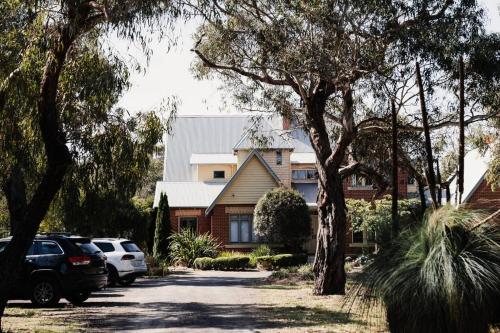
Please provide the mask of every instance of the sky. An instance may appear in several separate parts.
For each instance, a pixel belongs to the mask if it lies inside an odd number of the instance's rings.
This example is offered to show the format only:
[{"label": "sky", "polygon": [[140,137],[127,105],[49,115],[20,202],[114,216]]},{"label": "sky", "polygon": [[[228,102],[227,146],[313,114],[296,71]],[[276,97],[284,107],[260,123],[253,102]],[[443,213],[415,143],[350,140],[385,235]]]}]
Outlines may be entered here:
[{"label": "sky", "polygon": [[[238,111],[223,102],[224,92],[219,89],[221,83],[215,79],[201,81],[195,78],[190,69],[191,65],[195,59],[194,53],[190,51],[193,45],[192,37],[197,25],[192,21],[184,24],[180,24],[177,29],[178,35],[177,45],[169,49],[167,40],[160,41],[154,36],[150,47],[152,54],[148,62],[146,57],[139,47],[111,37],[108,41],[114,49],[131,64],[135,61],[139,62],[145,71],[137,72],[131,67],[131,74],[130,78],[131,86],[128,91],[124,93],[118,104],[133,113],[159,108],[166,100],[175,96],[179,101],[177,110],[180,115],[203,114],[237,113]],[[483,0],[479,2],[486,8],[488,31],[500,32],[499,0]]]}]

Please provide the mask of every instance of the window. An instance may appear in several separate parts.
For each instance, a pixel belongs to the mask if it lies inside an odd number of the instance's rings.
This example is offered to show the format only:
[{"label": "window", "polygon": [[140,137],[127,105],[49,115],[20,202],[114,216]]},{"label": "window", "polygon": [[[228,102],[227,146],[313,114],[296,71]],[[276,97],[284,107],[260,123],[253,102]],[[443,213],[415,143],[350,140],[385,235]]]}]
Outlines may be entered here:
[{"label": "window", "polygon": [[363,231],[354,231],[352,235],[352,239],[353,243],[363,243]]},{"label": "window", "polygon": [[0,253],[3,252],[3,251],[6,247],[8,244],[8,242],[0,242]]},{"label": "window", "polygon": [[407,184],[410,185],[415,185],[416,180],[415,179],[414,177],[410,176],[408,176],[407,180]]},{"label": "window", "polygon": [[216,179],[225,179],[225,171],[214,171],[213,174],[213,178]]},{"label": "window", "polygon": [[50,241],[42,241],[38,242],[37,254],[42,255],[54,255],[63,254],[63,252],[59,245],[57,243]]},{"label": "window", "polygon": [[112,243],[102,242],[94,242],[95,245],[105,253],[114,252],[115,250],[115,249]]},{"label": "window", "polygon": [[72,238],[74,239],[70,239],[72,243],[78,247],[81,251],[82,253],[87,254],[94,254],[102,252],[98,247],[87,238]]},{"label": "window", "polygon": [[283,160],[282,156],[282,152],[283,151],[279,150],[277,151],[276,152],[276,164],[278,165],[282,165]]},{"label": "window", "polygon": [[351,178],[351,187],[367,187],[372,185],[372,181],[369,179],[362,176],[353,175]]},{"label": "window", "polygon": [[197,218],[195,217],[181,217],[180,220],[179,224],[180,226],[180,230],[184,230],[189,229],[196,233],[197,229]]},{"label": "window", "polygon": [[126,252],[142,252],[138,246],[134,243],[130,241],[125,241],[127,242],[121,242],[122,247],[123,247]]},{"label": "window", "polygon": [[292,179],[295,180],[316,180],[317,178],[317,174],[316,170],[312,169],[304,169],[302,170],[292,170]]},{"label": "window", "polygon": [[253,219],[252,215],[230,215],[229,221],[230,225],[230,242],[237,243],[246,243],[255,241],[255,236],[253,230],[253,225],[252,221]]}]

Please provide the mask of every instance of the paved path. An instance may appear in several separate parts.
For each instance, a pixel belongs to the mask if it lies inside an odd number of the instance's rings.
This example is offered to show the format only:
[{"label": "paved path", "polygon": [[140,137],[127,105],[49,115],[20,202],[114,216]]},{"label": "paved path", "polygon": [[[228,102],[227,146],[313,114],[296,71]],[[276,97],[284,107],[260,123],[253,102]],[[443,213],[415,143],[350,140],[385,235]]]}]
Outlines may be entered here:
[{"label": "paved path", "polygon": [[87,301],[81,317],[91,321],[89,329],[101,332],[227,332],[258,332],[262,329],[272,328],[276,325],[267,314],[266,306],[258,304],[261,291],[254,287],[261,282],[270,273],[253,271],[247,272],[185,271],[179,271],[164,279],[152,280],[140,279],[133,286],[126,288],[112,288],[98,293]]}]

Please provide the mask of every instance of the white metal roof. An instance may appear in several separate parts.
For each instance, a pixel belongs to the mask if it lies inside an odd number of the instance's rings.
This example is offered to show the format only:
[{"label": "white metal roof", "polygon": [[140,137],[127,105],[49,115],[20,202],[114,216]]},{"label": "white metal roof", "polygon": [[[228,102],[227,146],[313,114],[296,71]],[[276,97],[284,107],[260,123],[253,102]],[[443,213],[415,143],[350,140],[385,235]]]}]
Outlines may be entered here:
[{"label": "white metal roof", "polygon": [[[491,156],[491,151],[488,149],[483,156],[477,148],[467,153],[464,158],[464,191],[462,197],[462,202],[467,203],[483,180],[485,176]],[[457,178],[456,176],[450,185],[451,198],[451,202],[454,203],[455,199],[457,183]],[[443,194],[443,198],[445,198],[445,194]]]},{"label": "white metal roof", "polygon": [[311,163],[312,164],[316,163],[316,157],[315,153],[309,152],[298,153],[296,152],[292,152],[290,158],[292,164],[307,164]]},{"label": "white metal roof", "polygon": [[237,158],[238,157],[231,153],[229,154],[192,154],[190,158],[190,164],[237,164]]},{"label": "white metal roof", "polygon": [[153,208],[158,206],[161,193],[166,193],[168,197],[168,202],[170,207],[196,207],[205,208],[209,206],[223,189],[226,183],[194,182],[165,182],[157,182],[156,187]]}]

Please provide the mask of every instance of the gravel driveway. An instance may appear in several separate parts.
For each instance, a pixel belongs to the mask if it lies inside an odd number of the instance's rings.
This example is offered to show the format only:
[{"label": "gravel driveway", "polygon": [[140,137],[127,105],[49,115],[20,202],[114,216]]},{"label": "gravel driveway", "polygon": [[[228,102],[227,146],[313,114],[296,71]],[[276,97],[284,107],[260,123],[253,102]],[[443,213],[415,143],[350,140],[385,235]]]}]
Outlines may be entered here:
[{"label": "gravel driveway", "polygon": [[196,271],[178,271],[164,279],[140,279],[133,286],[126,288],[112,288],[98,293],[87,301],[82,313],[82,319],[89,321],[89,331],[112,332],[258,332],[262,329],[273,328],[272,318],[266,316],[266,307],[258,304],[262,290],[255,288],[269,273],[256,271],[236,272]]}]

